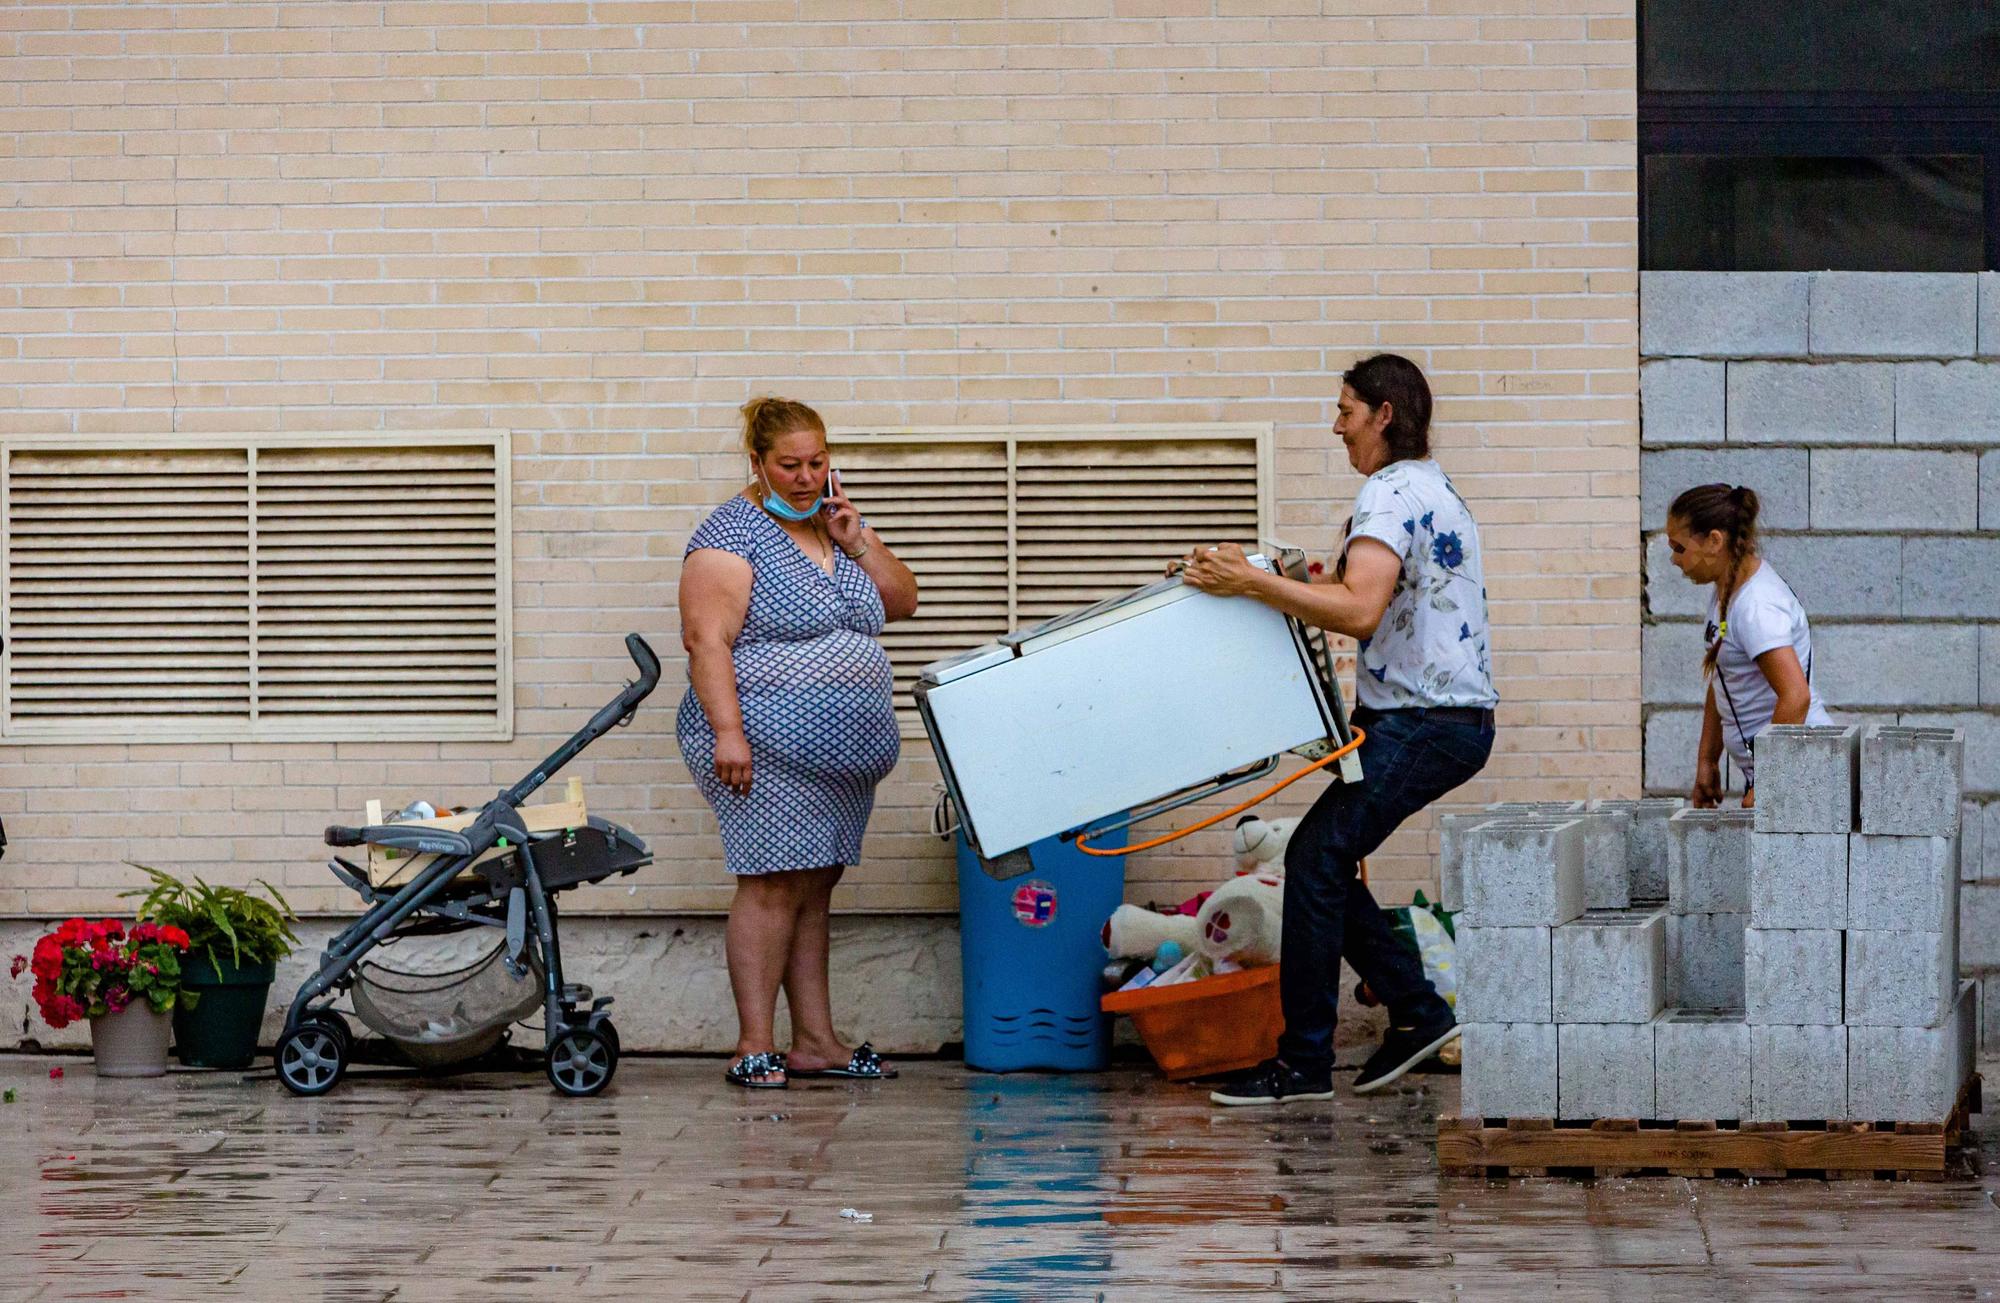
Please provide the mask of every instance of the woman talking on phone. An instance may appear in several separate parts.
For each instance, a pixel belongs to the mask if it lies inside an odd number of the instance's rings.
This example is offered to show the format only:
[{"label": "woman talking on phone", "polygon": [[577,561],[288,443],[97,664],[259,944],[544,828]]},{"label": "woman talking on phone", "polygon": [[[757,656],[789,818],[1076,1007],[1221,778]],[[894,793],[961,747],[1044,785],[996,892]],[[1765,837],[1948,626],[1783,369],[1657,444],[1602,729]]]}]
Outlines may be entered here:
[{"label": "woman talking on phone", "polygon": [[[797,1075],[878,1079],[894,1075],[867,1044],[851,1049],[838,1040],[831,1014],[828,975],[830,897],[846,866],[857,862],[876,787],[895,765],[900,750],[890,663],[876,638],[886,623],[912,615],[918,603],[916,578],[862,519],[831,468],[823,420],[803,402],[758,397],[740,409],[752,483],[705,518],[688,542],[678,597],[691,683],[678,711],[677,734],[683,760],[718,818],[726,864],[737,883],[726,930],[727,963],[739,1020],[738,1044],[726,1078],[747,1088],[780,1088]],[[792,1048],[781,1054],[774,1044],[775,999],[782,985],[794,1025]]]}]

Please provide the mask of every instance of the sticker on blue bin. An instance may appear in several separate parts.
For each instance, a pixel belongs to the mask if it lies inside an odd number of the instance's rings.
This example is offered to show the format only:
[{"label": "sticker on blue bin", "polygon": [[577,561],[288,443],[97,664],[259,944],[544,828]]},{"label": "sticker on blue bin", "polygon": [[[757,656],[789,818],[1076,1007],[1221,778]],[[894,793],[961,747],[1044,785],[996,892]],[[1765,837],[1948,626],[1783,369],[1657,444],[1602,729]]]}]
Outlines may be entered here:
[{"label": "sticker on blue bin", "polygon": [[1057,909],[1057,891],[1050,883],[1039,880],[1031,880],[1015,889],[1012,898],[1014,914],[1022,925],[1033,928],[1047,927],[1055,920]]}]

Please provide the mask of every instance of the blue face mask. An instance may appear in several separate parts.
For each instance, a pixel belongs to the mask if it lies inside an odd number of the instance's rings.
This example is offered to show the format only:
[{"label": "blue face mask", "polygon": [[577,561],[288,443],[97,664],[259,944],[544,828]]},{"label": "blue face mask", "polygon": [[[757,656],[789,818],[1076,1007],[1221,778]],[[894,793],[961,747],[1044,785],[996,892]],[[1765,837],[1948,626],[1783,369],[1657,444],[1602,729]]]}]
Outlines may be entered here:
[{"label": "blue face mask", "polygon": [[767,490],[762,505],[771,513],[782,518],[797,522],[810,520],[820,512],[826,501],[824,490],[810,507],[802,510],[794,507],[767,486]]}]

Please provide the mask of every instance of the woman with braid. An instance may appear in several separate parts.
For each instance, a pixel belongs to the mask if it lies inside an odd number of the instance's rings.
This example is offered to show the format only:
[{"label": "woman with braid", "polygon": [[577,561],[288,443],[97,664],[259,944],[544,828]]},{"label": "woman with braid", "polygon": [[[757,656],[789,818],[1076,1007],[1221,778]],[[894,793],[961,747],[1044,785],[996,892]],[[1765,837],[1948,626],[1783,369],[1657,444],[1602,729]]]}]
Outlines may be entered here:
[{"label": "woman with braid", "polygon": [[1719,760],[1725,747],[1745,778],[1744,807],[1754,805],[1754,741],[1773,724],[1832,724],[1812,681],[1812,642],[1807,615],[1795,592],[1758,553],[1756,530],[1759,502],[1751,488],[1718,483],[1696,486],[1682,493],[1668,509],[1667,536],[1674,565],[1692,582],[1715,586],[1707,614],[1703,724],[1691,803],[1702,808],[1718,806],[1723,789]]}]

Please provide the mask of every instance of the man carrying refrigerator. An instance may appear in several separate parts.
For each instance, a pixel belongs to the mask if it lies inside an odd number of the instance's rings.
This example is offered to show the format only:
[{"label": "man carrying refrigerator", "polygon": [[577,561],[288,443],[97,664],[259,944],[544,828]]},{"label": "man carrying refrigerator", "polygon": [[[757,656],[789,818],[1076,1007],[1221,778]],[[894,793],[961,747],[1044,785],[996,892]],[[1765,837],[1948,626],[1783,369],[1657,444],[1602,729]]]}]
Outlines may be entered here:
[{"label": "man carrying refrigerator", "polygon": [[1358,1095],[1382,1090],[1459,1035],[1451,1010],[1427,979],[1419,957],[1397,940],[1357,868],[1405,820],[1479,773],[1492,752],[1496,698],[1490,668],[1487,607],[1476,522],[1429,450],[1431,391],[1419,367],[1403,357],[1384,353],[1359,362],[1343,375],[1336,427],[1352,466],[1367,478],[1356,497],[1343,548],[1330,576],[1305,584],[1251,566],[1240,547],[1198,548],[1190,555],[1183,582],[1213,595],[1251,597],[1309,624],[1359,640],[1355,724],[1364,734],[1361,784],[1332,783],[1300,822],[1287,849],[1280,984],[1286,1025],[1275,1058],[1241,1073],[1210,1094],[1218,1105],[1263,1105],[1332,1097],[1333,1042],[1343,956],[1388,1008],[1390,1030],[1354,1082]]}]

